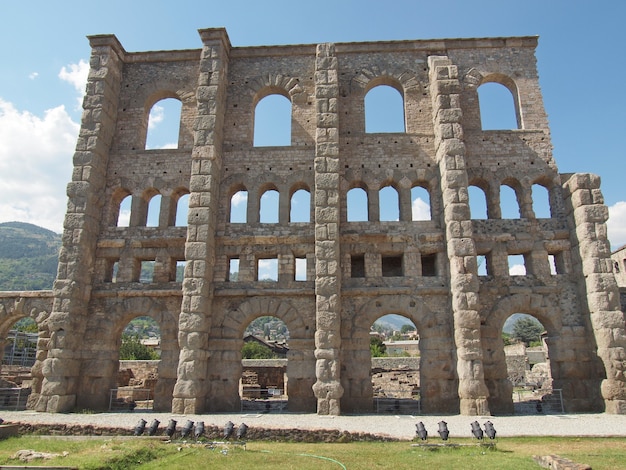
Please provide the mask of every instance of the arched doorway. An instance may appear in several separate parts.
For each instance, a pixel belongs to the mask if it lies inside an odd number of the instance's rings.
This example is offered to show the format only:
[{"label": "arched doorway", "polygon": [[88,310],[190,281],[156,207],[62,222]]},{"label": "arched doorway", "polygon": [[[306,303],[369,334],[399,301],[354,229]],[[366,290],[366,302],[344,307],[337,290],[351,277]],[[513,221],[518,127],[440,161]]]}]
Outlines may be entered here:
[{"label": "arched doorway", "polygon": [[420,395],[420,368],[419,333],[414,323],[409,319],[401,315],[390,314],[380,317],[375,321],[370,329],[370,349],[372,357],[372,374],[373,408],[375,413],[414,414],[420,414],[421,410]]},{"label": "arched doorway", "polygon": [[132,319],[123,329],[120,340],[119,357],[120,364],[117,379],[117,386],[115,395],[111,397],[110,408],[113,411],[128,409],[153,409],[156,389],[158,381],[161,352],[161,329],[156,321],[148,316],[139,316]]},{"label": "arched doorway", "polygon": [[[262,340],[266,329],[271,337],[273,328],[282,336],[276,336],[277,342],[288,340],[288,349],[285,354],[286,360],[284,384],[287,395],[285,409],[292,412],[315,412],[317,401],[313,393],[312,387],[315,382],[314,331],[315,315],[302,312],[314,312],[313,304],[296,309],[287,300],[278,301],[274,298],[250,298],[233,309],[223,309],[223,315],[214,319],[208,342],[209,351],[206,410],[210,412],[240,412],[242,405],[241,398],[243,394],[241,383],[244,370],[242,360],[246,330],[250,324],[256,326],[255,320],[263,324],[257,331]],[[271,317],[270,322],[280,326],[276,329],[264,320],[256,320],[263,317]],[[280,393],[276,389],[271,393]]]},{"label": "arched doorway", "polygon": [[239,391],[241,402],[241,411],[258,412],[278,412],[286,410],[288,401],[288,381],[287,370],[289,346],[289,331],[286,324],[278,318],[273,316],[263,316],[255,319],[246,328],[243,335],[242,358],[242,372]]},{"label": "arched doorway", "polygon": [[514,313],[505,320],[502,332],[508,379],[512,386],[513,409],[515,414],[531,414],[549,412],[563,412],[560,391],[553,390],[553,383],[546,339],[547,335],[546,330],[542,323],[533,316],[522,313]]},{"label": "arched doorway", "polygon": [[344,390],[341,403],[342,411],[348,413],[370,413],[375,410],[374,393],[372,382],[372,355],[370,347],[370,333],[377,320],[391,314],[398,315],[405,319],[405,323],[412,323],[419,335],[418,345],[419,357],[409,358],[419,364],[419,386],[420,408],[422,413],[454,413],[459,411],[458,384],[455,373],[454,354],[454,338],[450,316],[432,314],[447,308],[442,299],[424,300],[418,296],[400,295],[386,295],[377,297],[360,306],[344,309],[346,315],[342,318],[341,339],[341,384]]},{"label": "arched doorway", "polygon": [[37,346],[39,336],[37,323],[31,317],[24,317],[14,322],[8,328],[0,342],[2,346],[2,377],[0,377],[0,410],[23,410],[27,407],[27,403],[32,390],[31,384],[32,380],[31,369],[36,362]]}]

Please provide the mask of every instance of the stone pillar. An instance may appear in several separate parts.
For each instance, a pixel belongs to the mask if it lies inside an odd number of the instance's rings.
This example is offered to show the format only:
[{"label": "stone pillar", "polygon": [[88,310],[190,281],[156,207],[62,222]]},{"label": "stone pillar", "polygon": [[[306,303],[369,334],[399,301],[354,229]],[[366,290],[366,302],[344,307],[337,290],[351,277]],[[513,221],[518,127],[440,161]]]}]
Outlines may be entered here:
[{"label": "stone pillar", "polygon": [[341,344],[340,327],[341,320],[340,273],[340,247],[339,226],[340,208],[339,185],[339,149],[337,97],[339,93],[337,67],[334,44],[319,44],[317,48],[315,68],[315,87],[317,120],[315,160],[315,241],[316,269],[315,287],[316,297],[316,331],[315,335],[316,381],[313,388],[318,403],[317,412],[323,415],[340,415],[340,399],[343,393],[343,389],[340,383],[340,348]]},{"label": "stone pillar", "polygon": [[51,314],[47,321],[50,334],[47,356],[42,365],[44,378],[40,397],[36,405],[37,411],[60,412],[68,411],[79,405],[81,365],[81,360],[86,320],[91,293],[95,263],[96,244],[102,216],[109,151],[114,133],[123,62],[125,52],[115,37],[111,35],[89,37],[92,49],[89,74],[80,131],[73,160],[74,164],[72,179],[67,188],[69,201],[64,222],[63,245],[60,252],[57,277],[53,287],[54,302]]},{"label": "stone pillar", "polygon": [[606,222],[608,218],[608,209],[605,205],[600,189],[600,177],[589,174],[574,174],[563,183],[567,215],[570,225],[571,252],[575,258],[575,265],[581,266],[582,272],[577,273],[580,280],[581,297],[586,298],[587,308],[597,347],[597,356],[603,361],[606,376],[601,385],[601,391],[606,413],[626,414],[626,338],[624,313],[620,309],[619,292],[613,272],[610,247],[607,237]]},{"label": "stone pillar", "polygon": [[206,29],[199,31],[203,44],[199,67],[199,79],[197,91],[198,113],[196,120],[191,172],[187,238],[185,248],[186,265],[183,286],[183,297],[179,322],[179,340],[180,352],[177,378],[172,405],[172,413],[191,414],[203,412],[209,391],[206,379],[209,354],[208,349],[208,338],[211,322],[213,269],[215,262],[215,237],[219,184],[222,166],[223,119],[226,97],[228,56],[230,45],[225,29]]},{"label": "stone pillar", "polygon": [[430,56],[429,60],[430,90],[433,108],[436,156],[439,167],[444,209],[443,215],[446,228],[447,254],[449,262],[450,280],[459,383],[460,413],[466,415],[489,414],[487,398],[488,392],[484,379],[482,350],[480,340],[480,321],[479,312],[477,262],[468,198],[468,179],[465,164],[465,150],[461,120],[460,98],[461,86],[458,77],[458,68],[446,57]]}]

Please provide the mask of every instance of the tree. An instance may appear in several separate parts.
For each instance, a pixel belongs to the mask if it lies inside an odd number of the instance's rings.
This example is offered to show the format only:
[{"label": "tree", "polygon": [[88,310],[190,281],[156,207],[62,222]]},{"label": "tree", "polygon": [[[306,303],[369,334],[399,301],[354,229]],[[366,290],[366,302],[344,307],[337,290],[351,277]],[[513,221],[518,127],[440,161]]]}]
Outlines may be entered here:
[{"label": "tree", "polygon": [[372,357],[382,357],[386,356],[386,346],[380,338],[376,336],[370,336],[370,349]]},{"label": "tree", "polygon": [[36,322],[30,317],[25,317],[27,318],[23,318],[15,323],[12,329],[22,332],[31,333],[38,333],[38,326]]},{"label": "tree", "polygon": [[244,343],[242,350],[242,359],[271,359],[276,357],[276,356],[269,347],[263,345],[255,341],[251,341]]},{"label": "tree", "polygon": [[154,350],[141,343],[137,335],[122,334],[122,340],[120,350],[120,360],[158,360],[159,356]]},{"label": "tree", "polygon": [[403,324],[400,331],[401,334],[406,334],[412,331],[415,331],[416,329],[413,325],[407,324]]},{"label": "tree", "polygon": [[536,320],[530,317],[522,317],[516,321],[513,327],[512,338],[525,343],[527,347],[531,342],[540,341],[540,336],[544,329],[542,325]]}]

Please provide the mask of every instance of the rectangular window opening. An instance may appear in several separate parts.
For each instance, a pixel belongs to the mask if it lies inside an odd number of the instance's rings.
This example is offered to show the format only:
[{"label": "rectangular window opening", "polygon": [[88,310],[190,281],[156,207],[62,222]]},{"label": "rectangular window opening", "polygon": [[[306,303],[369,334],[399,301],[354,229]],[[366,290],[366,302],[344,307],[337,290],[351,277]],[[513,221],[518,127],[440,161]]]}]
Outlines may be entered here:
[{"label": "rectangular window opening", "polygon": [[382,273],[383,277],[399,277],[403,276],[403,259],[402,255],[395,255],[391,256],[382,256]]},{"label": "rectangular window opening", "polygon": [[422,272],[422,276],[428,277],[432,277],[436,276],[436,254],[422,254],[421,256]]},{"label": "rectangular window opening", "polygon": [[295,257],[295,281],[307,281],[307,261],[306,257]]},{"label": "rectangular window opening", "polygon": [[173,263],[175,267],[175,270],[174,275],[172,281],[180,283],[182,283],[184,278],[184,273],[186,265],[186,260],[176,260],[175,264]]},{"label": "rectangular window opening", "polygon": [[364,255],[351,255],[351,278],[365,278],[365,260]]},{"label": "rectangular window opening", "polygon": [[508,255],[509,276],[525,276],[527,273],[524,255],[520,254],[515,255]]},{"label": "rectangular window opening", "polygon": [[227,281],[230,282],[237,282],[238,280],[239,272],[239,268],[240,262],[239,258],[230,258],[228,264],[228,272]]},{"label": "rectangular window opening", "polygon": [[141,260],[141,265],[139,278],[139,282],[144,283],[152,283],[154,278],[154,272],[155,260]]},{"label": "rectangular window opening", "polygon": [[263,282],[278,282],[278,258],[260,258],[257,262],[257,280]]},{"label": "rectangular window opening", "polygon": [[549,261],[550,271],[552,275],[562,274],[566,273],[565,265],[564,256],[563,252],[558,252],[556,253],[552,253],[548,255]]},{"label": "rectangular window opening", "polygon": [[487,276],[489,272],[488,265],[488,259],[487,255],[478,255],[477,258],[477,271],[479,276]]},{"label": "rectangular window opening", "polygon": [[113,283],[117,283],[117,278],[119,267],[119,259],[107,259],[107,265],[104,282]]}]

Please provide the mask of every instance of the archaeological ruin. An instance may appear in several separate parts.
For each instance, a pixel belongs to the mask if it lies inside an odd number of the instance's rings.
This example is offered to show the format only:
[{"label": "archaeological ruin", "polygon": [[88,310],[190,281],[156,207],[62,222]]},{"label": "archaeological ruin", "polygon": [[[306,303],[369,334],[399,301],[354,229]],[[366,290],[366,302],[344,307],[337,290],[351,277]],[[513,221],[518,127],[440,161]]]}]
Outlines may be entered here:
[{"label": "archaeological ruin", "polygon": [[[75,151],[57,277],[52,291],[0,293],[0,334],[3,339],[16,319],[29,316],[38,323],[39,337],[29,408],[50,412],[108,408],[110,390],[116,387],[121,331],[134,317],[149,316],[159,324],[162,344],[153,408],[184,414],[239,411],[244,328],[260,315],[283,320],[289,331],[286,379],[288,410],[326,415],[372,412],[373,397],[369,329],[383,315],[398,314],[412,321],[419,333],[421,409],[423,413],[502,414],[513,412],[512,385],[507,376],[502,330],[505,320],[514,313],[530,314],[544,325],[553,387],[562,390],[565,411],[626,413],[626,333],[605,225],[608,215],[597,175],[559,173],[552,151],[549,124],[542,100],[535,55],[538,37],[454,39],[243,47],[232,47],[225,28],[201,29],[196,50],[127,52],[114,35],[89,36],[92,53],[81,127]],[[265,99],[277,96],[289,102],[289,145],[260,145],[255,142],[256,109]],[[402,132],[370,132],[366,127],[368,93],[388,86],[401,97]],[[180,103],[180,125],[176,147],[153,149],[146,145],[151,109],[166,98]],[[496,83],[508,92],[515,129],[483,130],[479,87]],[[517,214],[504,215],[501,194],[513,194]],[[412,209],[416,192],[428,206],[427,217],[417,217]],[[351,216],[351,203],[363,200],[365,217]],[[524,272],[509,273],[511,258],[523,260]],[[122,223],[123,201],[130,201],[130,222]],[[277,268],[270,280],[259,273],[267,263]],[[549,214],[538,214],[535,204],[543,197]],[[476,198],[485,206],[485,216],[474,214]],[[154,269],[148,280],[140,273],[148,262]],[[148,223],[148,213],[157,206],[158,222]],[[265,207],[267,195],[275,196],[276,206]],[[177,223],[177,214],[187,211],[186,222]],[[243,218],[232,215],[244,203]],[[385,216],[390,205],[396,216]]]}]

